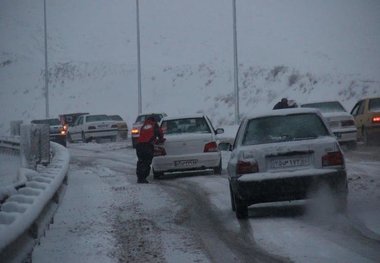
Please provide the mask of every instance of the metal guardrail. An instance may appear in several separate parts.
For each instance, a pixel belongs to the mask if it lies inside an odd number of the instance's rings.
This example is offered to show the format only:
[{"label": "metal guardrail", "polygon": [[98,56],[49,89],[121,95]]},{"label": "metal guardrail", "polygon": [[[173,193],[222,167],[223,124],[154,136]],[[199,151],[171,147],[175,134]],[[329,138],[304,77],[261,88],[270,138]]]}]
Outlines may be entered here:
[{"label": "metal guardrail", "polygon": [[20,137],[18,136],[14,136],[10,137],[0,137],[0,150],[6,152],[13,151],[17,153],[21,152],[20,151]]},{"label": "metal guardrail", "polygon": [[[26,180],[24,184],[18,188],[4,201],[0,205],[0,262],[24,262],[31,261],[31,253],[34,246],[38,241],[51,221],[65,190],[67,183],[68,170],[70,157],[67,149],[57,143],[51,142],[51,159],[49,164],[39,165],[35,170],[24,168],[20,168],[20,172]],[[0,138],[0,150],[18,151],[21,155],[20,148],[20,138]]]}]

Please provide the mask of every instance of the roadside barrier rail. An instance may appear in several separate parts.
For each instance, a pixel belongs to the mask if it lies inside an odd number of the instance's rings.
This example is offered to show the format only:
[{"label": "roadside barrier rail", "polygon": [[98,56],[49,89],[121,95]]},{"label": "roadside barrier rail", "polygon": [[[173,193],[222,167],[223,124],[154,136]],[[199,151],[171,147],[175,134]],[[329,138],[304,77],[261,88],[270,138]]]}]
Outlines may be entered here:
[{"label": "roadside barrier rail", "polygon": [[[0,204],[0,262],[25,262],[30,261],[33,248],[38,242],[39,238],[43,235],[49,224],[52,222],[53,216],[64,193],[68,180],[68,171],[70,158],[68,150],[61,145],[51,142],[50,147],[52,157],[49,164],[45,165],[38,165],[35,170],[24,168],[20,168],[20,173],[25,179],[24,185],[14,190],[12,194]],[[5,140],[0,139],[0,148],[7,148],[15,151],[20,150],[20,142],[9,140],[9,138]]]}]

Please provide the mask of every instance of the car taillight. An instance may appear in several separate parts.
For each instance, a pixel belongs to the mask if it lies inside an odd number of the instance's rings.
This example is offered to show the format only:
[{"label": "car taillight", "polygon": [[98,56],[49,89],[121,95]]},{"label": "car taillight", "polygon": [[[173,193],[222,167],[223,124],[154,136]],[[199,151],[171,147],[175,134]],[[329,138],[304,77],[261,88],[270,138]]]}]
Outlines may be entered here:
[{"label": "car taillight", "polygon": [[61,130],[60,133],[61,135],[65,135],[66,134],[66,130]]},{"label": "car taillight", "polygon": [[218,148],[216,142],[212,141],[214,142],[210,142],[206,144],[205,144],[204,148],[204,152],[217,152],[218,150]]},{"label": "car taillight", "polygon": [[66,132],[68,129],[68,125],[66,123],[64,126],[63,124],[63,128]]},{"label": "car taillight", "polygon": [[166,151],[164,147],[159,146],[155,146],[154,149],[154,156],[162,156],[166,155]]},{"label": "car taillight", "polygon": [[372,117],[372,122],[375,123],[380,123],[380,116],[376,116]]},{"label": "car taillight", "polygon": [[344,159],[343,154],[339,151],[335,151],[337,152],[329,152],[322,157],[322,166],[332,166],[343,165],[344,163]]},{"label": "car taillight", "polygon": [[111,128],[115,128],[119,127],[115,124],[111,125]]},{"label": "car taillight", "polygon": [[242,174],[252,173],[256,173],[260,170],[259,169],[257,162],[244,161],[240,160],[237,162],[236,169],[236,173],[241,175]]},{"label": "car taillight", "polygon": [[97,128],[94,126],[90,126],[89,125],[88,130],[93,130]]},{"label": "car taillight", "polygon": [[139,130],[135,128],[134,127],[131,131],[131,134],[139,134]]},{"label": "car taillight", "polygon": [[346,121],[342,121],[341,124],[342,127],[350,126],[354,126],[355,124],[353,120],[344,120]]}]

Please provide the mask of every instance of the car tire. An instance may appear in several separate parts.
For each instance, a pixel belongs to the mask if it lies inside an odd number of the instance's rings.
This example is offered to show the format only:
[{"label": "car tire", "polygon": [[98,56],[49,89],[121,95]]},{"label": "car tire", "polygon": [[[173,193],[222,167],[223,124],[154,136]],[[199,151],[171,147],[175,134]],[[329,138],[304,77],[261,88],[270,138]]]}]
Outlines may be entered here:
[{"label": "car tire", "polygon": [[83,143],[88,143],[88,138],[87,140],[83,131],[81,135]]},{"label": "car tire", "polygon": [[234,199],[235,211],[237,219],[244,219],[248,218],[248,207],[246,203],[234,194]]},{"label": "car tire", "polygon": [[131,138],[132,142],[132,147],[135,148],[136,148],[136,140],[133,138]]},{"label": "car tire", "polygon": [[65,147],[67,147],[67,144],[66,139],[64,140],[62,140],[60,144]]},{"label": "car tire", "polygon": [[347,146],[349,150],[356,150],[357,148],[357,142],[355,141],[350,141],[352,142],[348,142]]},{"label": "car tire", "polygon": [[69,143],[73,143],[73,141],[70,133],[67,133],[67,140]]},{"label": "car tire", "polygon": [[162,172],[157,172],[153,170],[153,177],[154,179],[158,179],[163,176],[164,173]]},{"label": "car tire", "polygon": [[221,175],[222,173],[222,161],[220,158],[219,164],[218,166],[213,168],[215,176],[216,175]]},{"label": "car tire", "polygon": [[369,145],[370,143],[370,139],[368,133],[367,128],[363,127],[362,130],[363,141],[365,145]]},{"label": "car tire", "polygon": [[234,198],[234,195],[232,189],[231,183],[229,183],[230,196],[231,202],[231,207],[232,211],[234,211],[235,213],[236,209]]}]

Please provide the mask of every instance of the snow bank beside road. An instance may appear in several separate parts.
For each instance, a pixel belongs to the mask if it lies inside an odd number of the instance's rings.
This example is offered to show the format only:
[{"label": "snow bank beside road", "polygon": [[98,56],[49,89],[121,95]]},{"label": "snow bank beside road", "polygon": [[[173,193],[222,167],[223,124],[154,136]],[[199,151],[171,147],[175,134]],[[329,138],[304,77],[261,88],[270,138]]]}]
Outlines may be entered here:
[{"label": "snow bank beside road", "polygon": [[36,174],[32,175],[26,170],[22,170],[25,172],[24,176],[30,179],[26,182],[25,187],[18,189],[16,193],[12,194],[1,207],[0,216],[0,261],[4,258],[9,258],[7,247],[8,246],[31,228],[32,224],[37,220],[43,210],[54,197],[65,179],[68,170],[70,157],[66,148],[56,143],[51,143],[52,151],[54,155],[50,163],[47,167],[39,166]]}]

